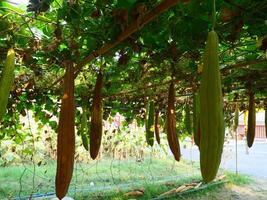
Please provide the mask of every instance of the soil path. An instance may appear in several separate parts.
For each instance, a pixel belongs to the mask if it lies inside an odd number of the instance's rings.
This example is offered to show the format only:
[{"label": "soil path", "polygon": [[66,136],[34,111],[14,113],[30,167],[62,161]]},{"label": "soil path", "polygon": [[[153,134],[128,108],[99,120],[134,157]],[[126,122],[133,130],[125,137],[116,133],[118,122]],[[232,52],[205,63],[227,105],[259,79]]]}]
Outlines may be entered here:
[{"label": "soil path", "polygon": [[[197,195],[192,199],[197,200],[267,200],[267,180],[265,179],[253,179],[253,181],[249,184],[240,186],[229,183],[228,183],[221,187],[216,188],[215,190],[207,191],[203,194]],[[191,197],[189,198],[184,198],[188,200],[193,198]]]}]

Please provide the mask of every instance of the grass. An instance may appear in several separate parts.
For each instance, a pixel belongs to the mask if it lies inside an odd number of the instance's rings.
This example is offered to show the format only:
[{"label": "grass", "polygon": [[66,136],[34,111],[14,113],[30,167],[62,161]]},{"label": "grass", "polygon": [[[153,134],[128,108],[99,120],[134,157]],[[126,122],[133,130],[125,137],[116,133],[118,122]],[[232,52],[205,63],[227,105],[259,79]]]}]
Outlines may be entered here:
[{"label": "grass", "polygon": [[[235,174],[231,172],[225,172],[226,176],[225,180],[221,182],[212,182],[201,186],[205,189],[194,190],[188,191],[181,194],[176,194],[173,196],[166,197],[166,199],[174,200],[177,199],[183,199],[188,200],[200,198],[198,199],[223,199],[225,194],[226,193],[221,193],[221,190],[227,191],[228,189],[226,188],[224,183],[230,184],[235,184],[240,186],[245,185],[251,182],[251,178],[245,175]],[[194,181],[199,178],[194,179],[193,177],[189,178],[173,181],[173,185],[159,184],[149,184],[144,186],[145,192],[143,196],[137,198],[135,197],[131,199],[143,200],[148,199],[159,199],[159,195],[163,193],[179,186]],[[93,194],[86,196],[79,196],[78,199],[88,199],[103,200],[107,199],[112,200],[123,200],[130,199],[129,197],[125,196],[125,192],[121,191],[114,192],[114,191],[107,194]]]},{"label": "grass", "polygon": [[[71,196],[73,196],[75,192],[81,196],[74,199],[81,199],[88,194],[98,195],[104,191],[124,191],[130,189],[130,188],[143,187],[151,188],[151,195],[155,194],[152,185],[160,184],[164,182],[183,181],[195,178],[200,178],[199,170],[196,167],[185,162],[174,162],[172,158],[152,158],[147,157],[141,162],[131,159],[121,161],[119,160],[113,160],[105,158],[99,161],[93,161],[88,164],[80,163],[76,164],[72,181],[69,191]],[[54,179],[56,168],[55,162],[51,161],[46,164],[39,166],[28,165],[22,166],[12,166],[0,168],[0,199],[5,198],[12,198],[20,196],[28,196],[33,193],[45,193],[54,192]],[[160,191],[156,186],[156,191]]]},{"label": "grass", "polygon": [[242,174],[236,174],[232,172],[231,172],[228,171],[224,173],[226,174],[228,181],[229,179],[229,182],[240,186],[248,184],[253,182],[253,180],[250,176]]},{"label": "grass", "polygon": [[[145,194],[137,199],[141,200],[154,198],[165,192],[185,183],[191,183],[192,181],[201,180],[198,164],[185,161],[178,162],[174,162],[172,158],[152,158],[147,157],[141,162],[137,162],[133,159],[129,159],[121,161],[105,158],[98,161],[93,161],[89,164],[81,163],[76,164],[72,181],[68,195],[74,197],[74,199],[88,199],[103,200],[101,199],[119,200],[130,199],[123,194],[129,190],[141,188],[145,190]],[[8,199],[18,197],[28,196],[31,194],[42,194],[54,192],[54,179],[56,168],[56,162],[50,161],[44,165],[38,166],[29,165],[21,166],[11,166],[0,169],[0,199]],[[220,171],[220,174],[226,174],[228,182],[238,185],[244,185],[251,182],[251,177],[224,171]],[[202,191],[198,191],[191,194],[186,194],[182,197],[188,199],[198,196],[205,195],[216,196],[219,185],[211,188],[207,187]]]},{"label": "grass", "polygon": [[[202,185],[203,189],[195,190],[188,191],[181,194],[176,194],[173,196],[166,197],[166,199],[174,200],[175,199],[194,199],[198,198],[205,199],[223,199],[224,193],[221,194],[221,189],[226,190],[224,183],[237,185],[241,186],[246,184],[251,183],[252,179],[247,175],[237,174],[231,172],[225,171],[220,171],[220,173],[224,173],[226,175],[226,179],[222,181],[216,182],[212,182],[208,184]],[[200,176],[193,177],[188,177],[184,179],[173,180],[167,184],[166,182],[162,183],[153,183],[155,184],[149,183],[142,187],[145,192],[143,196],[131,198],[141,200],[150,199],[158,199],[159,195],[174,188],[176,188],[183,184],[201,180]],[[114,200],[121,200],[132,199],[124,194],[128,191],[118,190],[117,191],[113,190],[113,191],[105,193],[93,193],[86,195],[79,195],[75,197],[78,199],[84,199],[107,200],[105,199]]]},{"label": "grass", "polygon": [[[242,174],[235,174],[234,172],[224,171],[223,172],[226,176],[226,180],[225,178],[226,184],[224,184],[212,185],[212,182],[209,186],[209,183],[206,188],[202,190],[196,191],[198,192],[193,192],[182,196],[184,200],[197,199],[227,199],[230,197],[225,197],[225,192],[229,193],[233,193],[233,191],[231,191],[231,187],[229,187],[229,185],[246,186],[244,185],[250,184],[254,182],[252,178],[250,176]],[[238,195],[236,199],[239,199],[242,197],[239,198]],[[172,199],[176,199],[178,198],[174,198]],[[233,198],[232,196],[231,199]]]},{"label": "grass", "polygon": [[[141,186],[143,187],[136,187],[133,189],[139,189],[141,188],[145,190],[144,195],[140,196],[137,200],[144,200],[156,198],[161,194],[174,188],[184,184],[185,183],[190,183],[193,181],[199,180],[199,177],[186,177],[188,178],[174,180],[166,182],[156,183],[147,183],[143,185]],[[79,195],[74,199],[81,199],[87,200],[85,199],[103,200],[107,200],[105,199],[112,200],[123,200],[130,199],[132,198],[128,196],[125,196],[125,193],[130,190],[115,190],[105,193],[100,192],[84,195]],[[131,199],[136,199],[137,197],[135,197]]]}]

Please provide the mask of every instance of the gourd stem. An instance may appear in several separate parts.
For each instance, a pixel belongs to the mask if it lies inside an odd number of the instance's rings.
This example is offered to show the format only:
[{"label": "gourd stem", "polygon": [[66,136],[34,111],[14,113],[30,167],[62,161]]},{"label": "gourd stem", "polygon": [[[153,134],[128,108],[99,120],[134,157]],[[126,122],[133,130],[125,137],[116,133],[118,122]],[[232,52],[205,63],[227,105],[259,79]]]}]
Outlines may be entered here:
[{"label": "gourd stem", "polygon": [[217,0],[213,0],[212,5],[213,3],[212,8],[213,6],[212,15],[212,31],[214,31],[216,20],[216,5],[215,1]]}]

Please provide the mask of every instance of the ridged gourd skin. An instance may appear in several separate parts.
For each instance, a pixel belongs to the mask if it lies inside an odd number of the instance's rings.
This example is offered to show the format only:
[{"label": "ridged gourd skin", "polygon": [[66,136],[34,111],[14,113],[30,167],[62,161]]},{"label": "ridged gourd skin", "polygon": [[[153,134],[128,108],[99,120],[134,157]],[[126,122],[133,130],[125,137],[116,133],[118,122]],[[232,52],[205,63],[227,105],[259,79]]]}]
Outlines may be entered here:
[{"label": "ridged gourd skin", "polygon": [[248,119],[247,126],[248,124],[247,133],[247,144],[249,148],[252,147],[254,141],[255,135],[256,116],[255,105],[255,101],[254,94],[255,93],[251,92],[249,94],[249,106],[248,115]]},{"label": "ridged gourd skin", "polygon": [[168,100],[167,115],[166,126],[168,143],[172,152],[174,156],[175,160],[179,161],[180,159],[181,154],[180,151],[180,147],[178,137],[176,131],[176,126],[175,107],[175,93],[174,84],[172,81],[169,88]]},{"label": "ridged gourd skin", "polygon": [[197,91],[193,96],[193,119],[194,139],[195,144],[199,147],[201,133],[200,130],[200,105],[199,94]]},{"label": "ridged gourd skin", "polygon": [[74,129],[75,123],[74,124],[75,116],[74,93],[74,69],[72,64],[69,64],[66,70],[64,80],[64,94],[61,101],[61,107],[60,111],[58,128],[57,147],[57,161],[56,184],[56,195],[60,200],[65,196],[68,190],[69,184],[70,184],[73,172],[74,159],[75,151],[75,127]]},{"label": "ridged gourd skin", "polygon": [[150,103],[149,101],[148,110],[146,125],[146,140],[148,144],[148,145],[153,146],[154,142],[154,124],[155,108],[154,101],[151,101]]},{"label": "ridged gourd skin", "polygon": [[81,124],[81,137],[83,146],[88,152],[89,148],[88,132],[89,131],[88,128],[88,116],[87,118],[88,111],[86,106],[83,106],[82,109]]},{"label": "ridged gourd skin", "polygon": [[192,126],[190,109],[190,105],[187,103],[185,106],[185,124],[187,133],[190,135],[192,134]]},{"label": "ridged gourd skin", "polygon": [[236,131],[238,127],[239,123],[239,110],[238,103],[236,103],[234,119],[234,126],[233,127],[234,131]]},{"label": "ridged gourd skin", "polygon": [[90,143],[90,155],[92,159],[96,159],[98,155],[100,149],[102,137],[102,131],[103,127],[102,122],[103,118],[102,103],[102,91],[103,79],[103,75],[101,71],[100,71],[97,77],[97,78],[94,90],[92,106],[91,115],[91,120],[89,137]]},{"label": "ridged gourd skin", "polygon": [[13,49],[11,48],[10,48],[7,53],[7,57],[5,63],[1,76],[0,85],[0,121],[1,123],[2,119],[6,112],[6,108],[8,101],[9,96],[12,85],[14,81],[15,60],[15,53]]},{"label": "ridged gourd skin", "polygon": [[204,182],[209,182],[213,180],[216,175],[221,161],[221,157],[223,149],[224,139],[224,127],[223,104],[222,91],[220,73],[219,67],[218,46],[218,37],[215,31],[209,31],[207,41],[204,54],[202,78],[200,88],[200,122],[201,136],[199,150],[200,148],[200,162],[201,172]]},{"label": "ridged gourd skin", "polygon": [[159,122],[159,113],[158,109],[155,113],[155,120],[154,127],[156,139],[158,144],[160,145],[160,137]]}]

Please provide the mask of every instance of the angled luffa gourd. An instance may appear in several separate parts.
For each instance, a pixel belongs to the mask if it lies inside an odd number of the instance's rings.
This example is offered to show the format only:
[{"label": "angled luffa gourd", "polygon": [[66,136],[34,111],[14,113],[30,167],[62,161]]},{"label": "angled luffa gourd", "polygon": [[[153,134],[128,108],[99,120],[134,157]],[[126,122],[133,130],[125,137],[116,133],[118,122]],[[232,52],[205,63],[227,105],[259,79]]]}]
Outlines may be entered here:
[{"label": "angled luffa gourd", "polygon": [[234,126],[233,127],[234,131],[236,131],[238,127],[239,123],[239,110],[238,103],[236,103],[235,108],[234,122]]},{"label": "angled luffa gourd", "polygon": [[201,135],[200,128],[200,105],[199,94],[197,91],[193,96],[193,119],[194,139],[195,144],[199,147],[200,139]]},{"label": "angled luffa gourd", "polygon": [[149,104],[148,109],[148,113],[146,123],[146,140],[148,144],[148,145],[153,146],[154,142],[154,112],[155,114],[154,109],[155,109],[154,102],[155,101],[151,101]]},{"label": "angled luffa gourd", "polygon": [[204,182],[209,182],[213,180],[216,175],[221,161],[221,157],[223,149],[224,139],[224,127],[223,104],[222,91],[220,73],[219,67],[218,46],[218,39],[217,35],[215,31],[209,31],[207,41],[204,54],[202,78],[200,88],[200,122],[201,136],[199,150],[200,148],[200,162],[201,172]]},{"label": "angled luffa gourd", "polygon": [[248,147],[252,147],[254,141],[255,135],[256,118],[255,103],[254,93],[251,90],[249,93],[249,108],[248,112],[247,133],[247,143]]},{"label": "angled luffa gourd", "polygon": [[191,119],[190,106],[188,102],[185,106],[185,119],[184,121],[186,128],[187,133],[190,135],[192,134],[192,126],[191,122],[192,124]]},{"label": "angled luffa gourd", "polygon": [[89,137],[90,143],[90,155],[92,159],[95,159],[97,156],[99,152],[101,144],[102,134],[102,121],[103,117],[102,106],[102,91],[103,79],[103,75],[101,70],[97,76],[97,78],[94,90],[92,106],[91,115],[91,120]]},{"label": "angled luffa gourd", "polygon": [[72,63],[69,63],[66,70],[64,80],[64,92],[63,96],[61,100],[61,106],[60,111],[58,128],[57,147],[57,161],[56,184],[56,195],[60,200],[66,195],[72,177],[73,171],[74,160],[75,148],[75,131],[74,127],[75,113],[74,108],[75,110],[74,99],[74,69]]},{"label": "angled luffa gourd", "polygon": [[158,144],[160,144],[160,134],[159,125],[160,127],[159,122],[159,113],[158,109],[155,113],[155,121],[154,126],[156,139]]},{"label": "angled luffa gourd", "polygon": [[81,131],[80,135],[81,133],[82,144],[84,148],[88,151],[89,149],[89,139],[88,134],[89,136],[88,131],[89,131],[88,128],[88,116],[87,118],[88,111],[86,106],[83,106],[82,108],[81,125]]},{"label": "angled luffa gourd", "polygon": [[175,158],[175,160],[179,161],[180,159],[181,154],[180,151],[180,147],[178,137],[176,131],[176,126],[175,107],[175,93],[174,84],[172,81],[169,88],[168,100],[167,115],[166,125],[167,137],[168,143],[173,154]]},{"label": "angled luffa gourd", "polygon": [[15,60],[15,53],[13,49],[11,48],[10,48],[7,53],[7,57],[5,63],[1,76],[0,85],[0,123],[2,119],[2,118],[6,112],[6,107],[7,105],[10,92],[14,79]]}]

